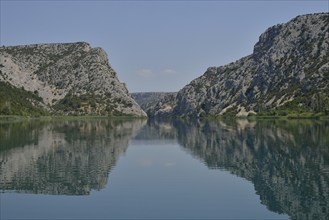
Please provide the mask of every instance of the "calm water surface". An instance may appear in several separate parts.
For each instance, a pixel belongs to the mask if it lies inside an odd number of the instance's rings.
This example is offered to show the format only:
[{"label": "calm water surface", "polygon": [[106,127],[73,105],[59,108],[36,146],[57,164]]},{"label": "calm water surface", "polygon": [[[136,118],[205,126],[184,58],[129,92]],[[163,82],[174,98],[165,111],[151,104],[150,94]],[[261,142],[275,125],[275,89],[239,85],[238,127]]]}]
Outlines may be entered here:
[{"label": "calm water surface", "polygon": [[61,120],[50,122],[36,121],[8,123],[0,123],[0,219],[124,219],[128,218],[181,219],[328,219],[329,213],[329,121],[305,121],[262,120],[258,121],[238,120],[211,122],[192,122],[170,121],[165,122],[140,120],[128,121],[94,119],[92,120]]}]

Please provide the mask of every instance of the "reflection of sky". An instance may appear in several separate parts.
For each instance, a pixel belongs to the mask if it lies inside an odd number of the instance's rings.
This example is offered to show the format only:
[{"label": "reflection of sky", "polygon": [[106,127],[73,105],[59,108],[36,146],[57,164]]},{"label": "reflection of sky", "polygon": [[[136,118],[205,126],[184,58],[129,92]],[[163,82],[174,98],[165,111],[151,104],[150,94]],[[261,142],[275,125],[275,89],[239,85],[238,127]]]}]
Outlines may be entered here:
[{"label": "reflection of sky", "polygon": [[[110,178],[112,178],[106,191],[110,191],[114,194],[119,194],[127,199],[124,203],[127,209],[133,211],[127,212],[126,217],[148,217],[150,218],[160,216],[163,218],[257,218],[273,218],[282,217],[268,211],[265,206],[260,204],[259,196],[256,195],[252,183],[221,170],[210,170],[198,160],[187,154],[182,149],[177,143],[169,144],[165,141],[156,145],[147,145],[137,142],[133,142],[129,147],[124,157],[120,159]],[[121,190],[115,190],[116,187],[121,188]]]},{"label": "reflection of sky", "polygon": [[66,196],[62,197],[56,196],[10,194],[2,194],[2,201],[3,217],[23,218],[27,216],[34,218],[45,218],[49,215],[53,218],[153,218],[161,216],[161,218],[257,218],[288,218],[284,216],[279,216],[267,210],[265,206],[260,204],[259,196],[255,194],[252,183],[221,170],[210,170],[203,164],[184,152],[178,144],[159,143],[153,146],[132,142],[125,155],[121,157],[110,175],[108,186],[100,191],[92,191],[91,195],[82,197],[72,196]]}]

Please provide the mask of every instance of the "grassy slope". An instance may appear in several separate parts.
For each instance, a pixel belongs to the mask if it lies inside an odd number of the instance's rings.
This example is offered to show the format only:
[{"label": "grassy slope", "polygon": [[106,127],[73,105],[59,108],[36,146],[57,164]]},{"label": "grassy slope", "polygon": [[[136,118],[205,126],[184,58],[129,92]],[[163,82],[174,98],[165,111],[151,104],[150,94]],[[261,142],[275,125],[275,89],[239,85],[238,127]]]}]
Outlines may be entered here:
[{"label": "grassy slope", "polygon": [[37,105],[33,105],[32,103],[41,103],[42,99],[38,95],[26,90],[17,88],[9,84],[4,82],[0,82],[0,115],[21,115],[25,116],[29,115],[32,116],[45,115],[46,111],[41,107]]}]

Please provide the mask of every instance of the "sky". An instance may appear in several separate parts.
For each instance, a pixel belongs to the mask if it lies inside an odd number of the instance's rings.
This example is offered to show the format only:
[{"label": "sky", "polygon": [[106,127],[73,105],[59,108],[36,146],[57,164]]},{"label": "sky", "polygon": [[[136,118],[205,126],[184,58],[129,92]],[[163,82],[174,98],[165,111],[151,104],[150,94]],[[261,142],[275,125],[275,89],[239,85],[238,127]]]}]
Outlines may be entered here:
[{"label": "sky", "polygon": [[0,0],[0,45],[7,46],[46,43],[87,42],[93,47],[101,47],[106,51],[111,65],[117,73],[120,81],[125,82],[130,92],[147,92],[154,91],[171,92],[178,91],[195,78],[201,76],[209,66],[221,66],[237,60],[252,53],[254,44],[258,41],[259,35],[271,26],[288,21],[299,15],[329,11],[329,0],[198,0],[123,0],[81,0]]}]

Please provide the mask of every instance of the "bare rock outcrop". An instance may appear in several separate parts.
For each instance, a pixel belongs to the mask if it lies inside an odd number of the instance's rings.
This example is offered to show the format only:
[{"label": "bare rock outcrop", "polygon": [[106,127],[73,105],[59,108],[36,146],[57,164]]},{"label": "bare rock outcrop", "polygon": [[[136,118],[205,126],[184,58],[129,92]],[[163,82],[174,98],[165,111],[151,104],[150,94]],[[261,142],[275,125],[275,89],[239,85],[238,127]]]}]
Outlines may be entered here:
[{"label": "bare rock outcrop", "polygon": [[5,82],[17,88],[32,92],[42,98],[42,104],[47,111],[63,114],[92,115],[123,115],[146,116],[145,112],[141,109],[137,103],[131,98],[125,85],[119,81],[116,73],[110,65],[106,52],[100,48],[92,48],[88,43],[82,42],[76,43],[40,44],[31,45],[0,47],[0,81]]},{"label": "bare rock outcrop", "polygon": [[170,103],[174,99],[170,99],[169,103],[160,100],[162,106],[173,106],[167,114],[181,117],[190,116],[190,117],[215,116],[226,114],[242,116],[250,114],[256,114],[273,111],[285,115],[290,112],[298,111],[305,112],[329,112],[329,13],[320,13],[299,16],[284,24],[280,24],[269,28],[259,37],[259,41],[255,44],[253,53],[230,64],[218,67],[211,67],[201,76],[195,79],[178,92],[174,104]]}]

